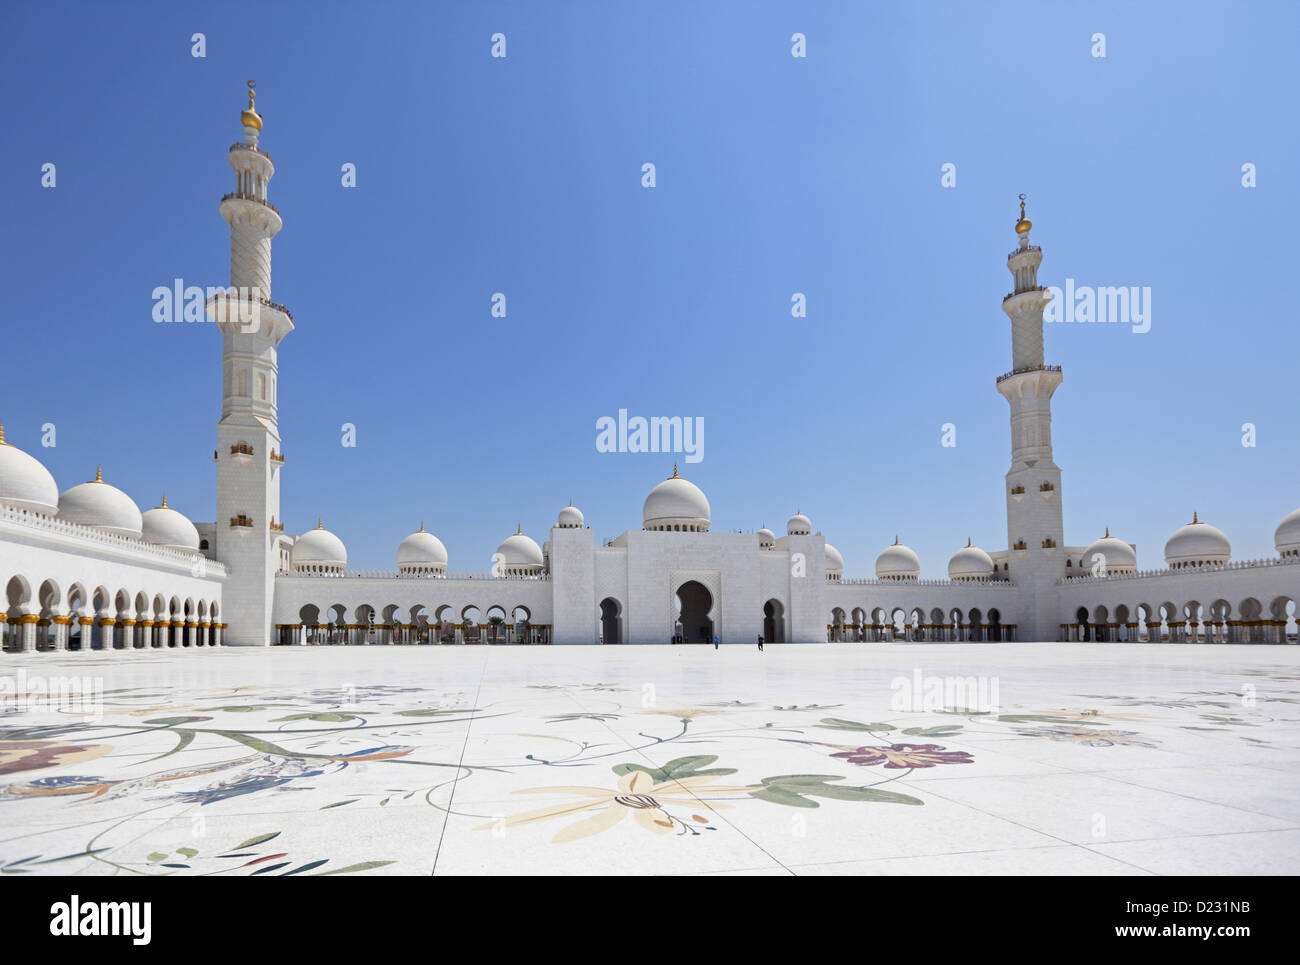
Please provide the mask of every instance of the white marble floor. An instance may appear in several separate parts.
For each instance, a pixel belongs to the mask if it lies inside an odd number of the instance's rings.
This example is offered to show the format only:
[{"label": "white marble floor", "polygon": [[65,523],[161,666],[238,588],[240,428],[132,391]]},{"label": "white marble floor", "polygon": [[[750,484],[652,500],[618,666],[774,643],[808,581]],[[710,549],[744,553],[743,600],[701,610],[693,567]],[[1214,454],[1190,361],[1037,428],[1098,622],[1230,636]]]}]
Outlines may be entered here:
[{"label": "white marble floor", "polygon": [[[623,647],[396,647],[6,655],[0,666],[0,868],[2,874],[284,875],[289,874],[1300,874],[1300,647],[1106,644],[838,644],[825,646]],[[49,706],[41,692],[82,679],[103,697],[84,706]]]}]

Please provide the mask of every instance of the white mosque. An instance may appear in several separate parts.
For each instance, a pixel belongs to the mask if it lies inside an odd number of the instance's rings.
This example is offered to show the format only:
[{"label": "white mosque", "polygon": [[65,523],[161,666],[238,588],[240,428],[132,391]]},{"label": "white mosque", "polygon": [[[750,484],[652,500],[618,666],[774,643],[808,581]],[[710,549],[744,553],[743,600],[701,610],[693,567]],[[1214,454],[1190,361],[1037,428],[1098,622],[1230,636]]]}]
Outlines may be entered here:
[{"label": "white mosque", "polygon": [[562,507],[542,546],[519,529],[500,544],[489,573],[452,574],[445,546],[423,526],[400,542],[393,573],[350,573],[344,541],[321,526],[297,537],[283,533],[279,488],[285,460],[277,426],[278,346],[294,326],[288,309],[271,301],[271,243],[283,220],[266,196],[274,162],[258,144],[262,125],[250,89],[241,142],[228,149],[237,183],[218,208],[231,231],[231,288],[209,297],[206,311],[222,332],[224,377],[216,456],[217,522],[195,524],[165,502],[147,512],[100,475],[62,491],[39,460],[0,439],[0,582],[5,588],[4,650],[10,652],[333,644],[617,644],[720,641],[727,643],[773,642],[1083,640],[1287,643],[1300,585],[1300,509],[1287,514],[1275,529],[1276,558],[1234,562],[1226,534],[1195,515],[1166,541],[1164,570],[1137,572],[1135,547],[1107,533],[1085,546],[1067,545],[1063,532],[1061,472],[1053,459],[1050,401],[1064,374],[1044,361],[1043,314],[1050,293],[1036,279],[1043,252],[1032,244],[1022,201],[1017,246],[1006,259],[1015,286],[1002,305],[1011,322],[1013,367],[995,383],[1010,405],[1012,453],[1006,480],[1007,547],[990,552],[966,542],[950,557],[947,580],[921,580],[918,555],[897,540],[877,557],[874,578],[846,578],[841,555],[801,512],[789,518],[785,532],[711,533],[709,502],[702,490],[676,473],[655,485],[643,502],[642,525],[598,546],[578,507]]}]

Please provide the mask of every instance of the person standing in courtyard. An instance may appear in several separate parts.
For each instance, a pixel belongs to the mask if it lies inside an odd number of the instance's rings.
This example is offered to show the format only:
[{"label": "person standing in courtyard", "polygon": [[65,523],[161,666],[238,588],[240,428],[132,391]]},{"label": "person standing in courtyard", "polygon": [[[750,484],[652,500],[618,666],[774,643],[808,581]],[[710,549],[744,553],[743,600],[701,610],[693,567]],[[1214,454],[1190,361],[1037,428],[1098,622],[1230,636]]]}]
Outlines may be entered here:
[{"label": "person standing in courtyard", "polygon": [[757,638],[757,647],[760,652],[763,652],[764,648],[764,637],[760,634]]},{"label": "person standing in courtyard", "polygon": [[719,637],[715,634],[714,641],[715,650],[719,649],[719,644],[720,642]]}]

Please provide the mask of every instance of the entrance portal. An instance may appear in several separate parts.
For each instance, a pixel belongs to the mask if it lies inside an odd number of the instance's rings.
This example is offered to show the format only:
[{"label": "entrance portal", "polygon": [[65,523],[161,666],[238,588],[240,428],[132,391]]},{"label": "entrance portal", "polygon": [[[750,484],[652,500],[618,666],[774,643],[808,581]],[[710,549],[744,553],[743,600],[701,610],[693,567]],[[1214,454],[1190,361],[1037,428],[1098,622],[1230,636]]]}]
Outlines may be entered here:
[{"label": "entrance portal", "polygon": [[614,598],[605,598],[600,605],[600,612],[602,639],[603,644],[618,644],[622,642],[620,630],[620,605]]},{"label": "entrance portal", "polygon": [[763,634],[765,642],[778,643],[784,642],[784,608],[780,601],[773,599],[764,604]]},{"label": "entrance portal", "polygon": [[712,596],[706,587],[697,581],[685,582],[677,591],[680,616],[685,642],[712,642],[714,634],[713,622],[709,617],[709,612],[713,604]]}]

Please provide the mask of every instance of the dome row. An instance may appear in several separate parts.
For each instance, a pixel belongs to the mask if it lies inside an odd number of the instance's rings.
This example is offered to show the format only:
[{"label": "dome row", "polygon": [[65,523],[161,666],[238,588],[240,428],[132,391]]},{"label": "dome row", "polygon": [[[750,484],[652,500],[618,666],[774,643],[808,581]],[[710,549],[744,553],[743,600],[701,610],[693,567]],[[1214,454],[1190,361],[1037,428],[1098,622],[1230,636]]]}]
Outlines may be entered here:
[{"label": "dome row", "polygon": [[[194,523],[165,503],[143,513],[127,494],[104,481],[99,470],[95,479],[59,493],[55,479],[38,459],[6,442],[0,425],[0,504],[60,519],[177,550],[198,551],[200,540]],[[711,516],[709,502],[698,486],[679,476],[675,465],[673,476],[656,485],[644,502],[643,523],[646,530],[708,532]],[[1193,521],[1177,530],[1165,544],[1165,562],[1173,569],[1228,562],[1232,549],[1225,533],[1194,516]],[[346,549],[341,539],[319,526],[296,539],[291,556],[295,569],[310,571],[340,571],[346,567]],[[399,545],[397,565],[402,572],[442,574],[449,562],[444,544],[422,526]],[[518,530],[499,545],[493,566],[506,575],[533,574],[544,568],[543,552],[536,542]],[[1086,547],[1081,563],[1089,567],[1100,556],[1109,572],[1133,572],[1137,562],[1132,546],[1107,534]],[[876,558],[876,578],[914,581],[920,573],[918,554],[895,541]],[[950,580],[984,579],[993,575],[995,567],[989,554],[968,542],[948,562]],[[1300,511],[1290,512],[1275,529],[1275,548],[1283,557],[1300,557]],[[586,524],[582,512],[571,504],[560,511],[556,526],[563,529],[581,528]],[[799,511],[787,521],[787,535],[811,535],[812,523]],[[836,547],[826,544],[826,572],[836,578],[843,570],[843,559]],[[757,532],[761,548],[774,547],[776,535],[765,527]]]},{"label": "dome row", "polygon": [[161,505],[143,513],[126,493],[104,481],[100,469],[92,481],[76,485],[60,494],[53,476],[37,459],[5,441],[0,426],[0,504],[94,528],[116,535],[176,550],[193,552],[199,549],[199,535],[191,520],[168,506],[164,495]]}]

